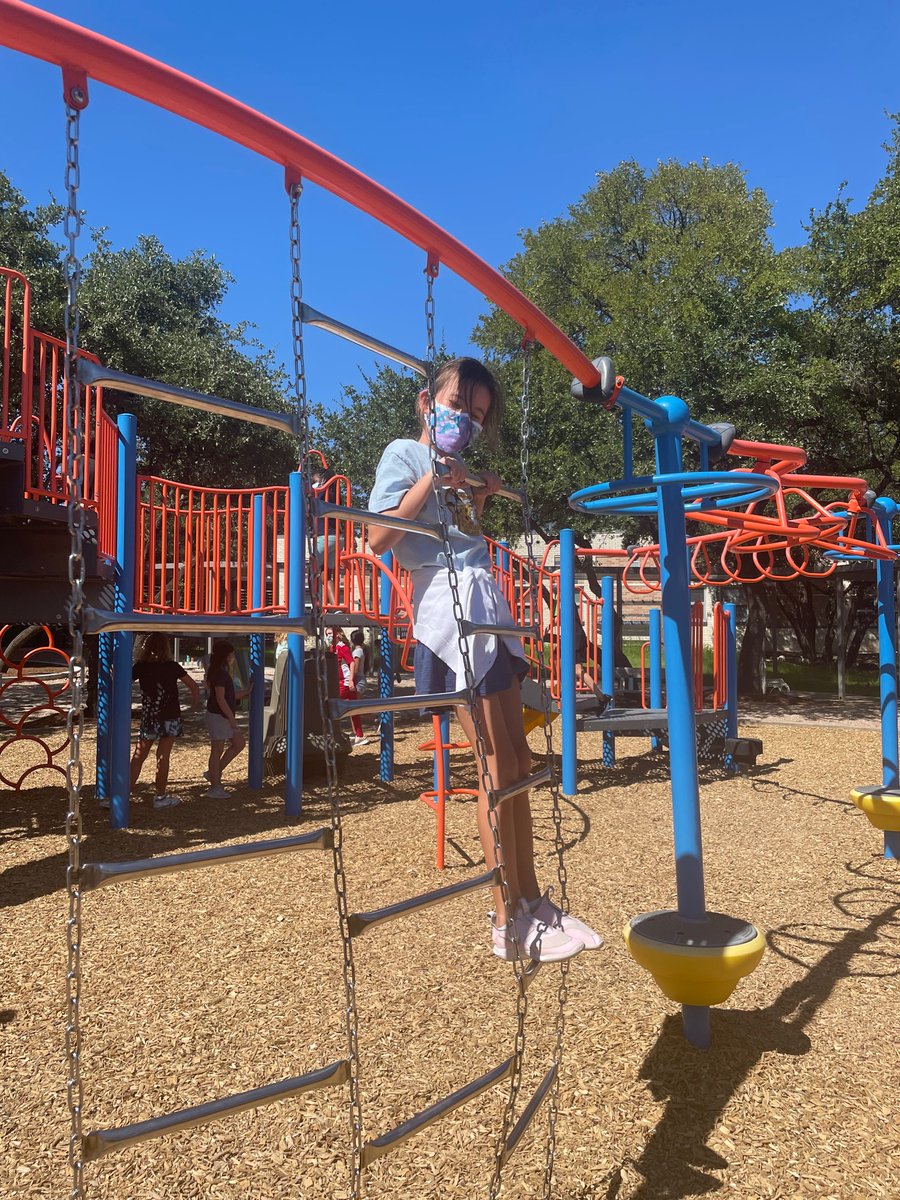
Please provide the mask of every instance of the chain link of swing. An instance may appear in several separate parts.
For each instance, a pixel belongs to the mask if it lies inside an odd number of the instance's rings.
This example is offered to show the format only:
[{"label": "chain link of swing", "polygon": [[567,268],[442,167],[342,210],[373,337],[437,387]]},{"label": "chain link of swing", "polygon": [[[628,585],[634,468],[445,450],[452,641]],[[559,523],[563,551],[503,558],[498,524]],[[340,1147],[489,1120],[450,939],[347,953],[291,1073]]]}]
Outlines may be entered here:
[{"label": "chain link of swing", "polygon": [[64,266],[66,286],[64,384],[65,427],[65,478],[68,498],[67,515],[69,534],[68,577],[71,591],[68,606],[68,628],[72,644],[68,669],[69,705],[67,715],[69,754],[65,767],[68,801],[65,829],[68,854],[66,881],[68,912],[66,923],[67,952],[65,1046],[67,1072],[66,1092],[70,1119],[68,1158],[71,1174],[70,1198],[77,1200],[84,1196],[82,1147],[84,1091],[81,1064],[82,1039],[80,1017],[82,980],[81,957],[82,925],[80,875],[83,834],[81,807],[83,776],[81,750],[84,733],[84,703],[85,667],[83,635],[84,586],[85,576],[84,545],[85,516],[84,505],[84,427],[76,369],[80,334],[79,297],[81,266],[76,249],[82,223],[78,207],[79,169],[79,110],[66,102],[66,161],[65,184],[67,199],[64,226],[67,250]]},{"label": "chain link of swing", "polygon": [[[534,549],[534,531],[531,511],[529,485],[529,467],[531,378],[533,343],[526,335],[523,346],[522,390],[520,400],[520,474],[524,536],[529,570],[532,618],[540,635],[543,604],[539,572]],[[542,640],[539,635],[536,676],[541,698],[547,764],[551,771],[552,812],[555,832],[555,849],[561,908],[565,912],[569,911],[561,806],[551,726],[549,682],[545,680],[545,666]],[[553,1060],[556,1071],[548,1099],[548,1127],[543,1194],[545,1200],[549,1200],[552,1190],[555,1158],[559,1084],[562,1062],[568,983],[569,960],[559,963],[560,971],[557,993]]]},{"label": "chain link of swing", "polygon": [[345,1024],[349,1065],[349,1115],[351,1134],[351,1196],[356,1200],[361,1196],[362,1174],[363,1123],[359,1069],[359,1030],[354,953],[349,924],[350,913],[343,853],[343,827],[339,803],[334,728],[328,698],[324,588],[321,565],[316,552],[316,522],[313,518],[315,500],[310,462],[311,443],[302,321],[302,290],[299,206],[303,184],[298,181],[289,185],[292,333],[296,427],[300,445],[305,501],[306,558],[310,573],[310,601],[315,633],[314,657],[318,705],[323,734],[333,847],[332,852],[333,876],[342,946],[345,999]]},{"label": "chain link of swing", "polygon": [[427,340],[426,364],[427,374],[427,414],[430,432],[430,454],[433,493],[436,500],[444,552],[446,558],[453,613],[457,624],[457,642],[462,662],[472,724],[475,735],[475,747],[482,788],[488,799],[488,816],[495,859],[499,872],[501,893],[507,916],[507,930],[512,933],[515,956],[513,962],[516,984],[516,1028],[510,1086],[494,1151],[494,1170],[489,1191],[490,1200],[496,1200],[501,1186],[504,1149],[510,1133],[521,1082],[525,1042],[525,1025],[528,1009],[527,980],[511,903],[505,861],[499,833],[499,816],[494,799],[494,784],[487,759],[486,743],[475,698],[475,681],[467,639],[463,632],[464,613],[459,592],[459,581],[449,529],[451,520],[445,498],[435,447],[435,386],[436,364],[435,313],[433,286],[437,267],[429,262],[426,272],[427,290],[425,307]]}]

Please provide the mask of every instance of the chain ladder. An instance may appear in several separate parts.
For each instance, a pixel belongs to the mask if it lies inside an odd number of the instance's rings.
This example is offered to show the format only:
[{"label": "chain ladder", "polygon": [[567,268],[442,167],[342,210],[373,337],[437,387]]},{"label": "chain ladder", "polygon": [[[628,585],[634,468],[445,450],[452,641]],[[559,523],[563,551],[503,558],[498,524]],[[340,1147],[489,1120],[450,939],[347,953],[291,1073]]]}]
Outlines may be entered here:
[{"label": "chain ladder", "polygon": [[65,825],[68,854],[66,886],[68,896],[65,1047],[67,1070],[67,1100],[70,1116],[68,1155],[71,1174],[70,1197],[76,1200],[84,1196],[82,1146],[84,1085],[82,1080],[80,1009],[82,981],[81,964],[81,902],[80,875],[83,834],[81,804],[83,777],[81,749],[84,732],[84,700],[85,668],[83,637],[83,621],[85,566],[84,557],[84,430],[76,368],[80,327],[78,304],[81,266],[76,252],[82,221],[77,205],[79,181],[79,110],[66,101],[66,181],[67,205],[63,227],[68,246],[64,267],[66,284],[64,386],[65,420],[65,476],[68,499],[67,517],[70,540],[68,567],[70,594],[68,606],[68,626],[72,646],[68,669],[69,703],[66,726],[70,749],[65,769],[69,805]]},{"label": "chain ladder", "polygon": [[315,652],[317,694],[324,744],[333,846],[333,876],[342,946],[345,999],[345,1023],[349,1062],[349,1114],[351,1133],[351,1194],[354,1200],[360,1200],[362,1182],[361,1162],[363,1127],[359,1071],[359,1036],[355,963],[349,925],[349,906],[343,850],[343,828],[339,803],[333,722],[327,696],[326,635],[322,571],[316,555],[316,523],[312,517],[315,502],[310,465],[311,442],[303,339],[301,257],[299,211],[302,183],[298,181],[289,185],[292,331],[296,428],[301,450],[306,512],[307,565],[310,571],[310,601],[315,630]]},{"label": "chain ladder", "polygon": [[435,445],[435,379],[436,351],[433,282],[438,268],[429,260],[426,272],[427,281],[426,312],[427,347],[426,361],[432,488],[436,501],[444,553],[446,558],[453,613],[457,624],[457,640],[463,667],[475,737],[475,747],[482,786],[488,798],[488,814],[495,858],[500,874],[500,889],[507,915],[507,927],[512,933],[515,950],[513,965],[517,988],[516,999],[516,1029],[510,1087],[495,1145],[494,1169],[489,1191],[490,1200],[496,1200],[502,1183],[503,1152],[510,1132],[521,1082],[525,1040],[525,1024],[528,1007],[526,988],[527,982],[512,911],[504,856],[500,840],[498,812],[493,801],[494,786],[487,758],[487,749],[475,699],[475,681],[467,639],[463,633],[464,613],[459,593],[459,582],[449,530],[450,518],[441,481]]},{"label": "chain ladder", "polygon": [[[522,388],[520,404],[520,473],[526,554],[529,564],[532,617],[539,631],[543,623],[541,619],[543,600],[534,547],[534,535],[529,494],[530,399],[533,343],[526,337],[524,342]],[[537,656],[537,681],[541,692],[547,763],[551,771],[552,812],[555,832],[555,848],[561,907],[564,912],[569,912],[561,807],[549,708],[549,690],[544,681],[545,667],[541,641]],[[548,1099],[548,1129],[543,1197],[548,1200],[552,1194],[553,1172],[555,1159],[559,1085],[565,1027],[565,1007],[567,1002],[569,960],[560,962],[553,1060],[557,1070]]]}]

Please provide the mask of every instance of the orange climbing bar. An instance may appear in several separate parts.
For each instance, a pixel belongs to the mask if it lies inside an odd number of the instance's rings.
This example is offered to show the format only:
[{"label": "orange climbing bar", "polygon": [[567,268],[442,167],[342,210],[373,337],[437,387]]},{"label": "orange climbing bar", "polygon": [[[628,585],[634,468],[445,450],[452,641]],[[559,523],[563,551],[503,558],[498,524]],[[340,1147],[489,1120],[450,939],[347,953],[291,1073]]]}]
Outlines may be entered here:
[{"label": "orange climbing bar", "polygon": [[139,52],[64,19],[15,0],[0,0],[0,44],[99,81],[182,117],[283,166],[290,183],[303,177],[374,217],[467,281],[518,323],[530,339],[540,343],[586,386],[599,384],[601,376],[588,358],[549,318],[502,275],[424,215],[355,168],[282,125],[229,96]]}]

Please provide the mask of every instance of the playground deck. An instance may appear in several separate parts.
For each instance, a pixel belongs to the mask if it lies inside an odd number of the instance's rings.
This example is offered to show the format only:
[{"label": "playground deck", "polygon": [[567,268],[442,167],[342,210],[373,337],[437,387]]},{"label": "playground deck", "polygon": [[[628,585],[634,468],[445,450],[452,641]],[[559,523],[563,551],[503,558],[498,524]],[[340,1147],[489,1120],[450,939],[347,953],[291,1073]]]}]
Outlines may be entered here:
[{"label": "playground deck", "polygon": [[[630,915],[673,902],[669,782],[665,760],[623,758],[613,773],[589,767],[575,803],[564,805],[570,888],[578,912],[607,934],[607,947],[572,964],[555,1193],[564,1200],[675,1200],[715,1191],[745,1200],[794,1197],[875,1198],[896,1196],[898,1169],[896,1014],[900,1005],[900,877],[865,819],[846,799],[849,787],[878,774],[878,733],[816,726],[741,728],[766,740],[760,771],[737,779],[700,767],[709,906],[744,913],[769,933],[770,948],[759,969],[713,1017],[714,1047],[705,1055],[683,1041],[678,1014],[627,954],[619,932]],[[340,966],[328,859],[305,854],[205,872],[140,882],[90,895],[85,901],[86,1112],[89,1126],[133,1120],[313,1068],[340,1057],[342,1044]],[[484,901],[465,899],[357,942],[364,1111],[369,1130],[383,1130],[499,1061],[509,1052],[513,1001],[508,968],[489,955]],[[62,1037],[65,896],[62,792],[47,788],[4,797],[1,857],[7,948],[0,1013],[0,1193],[32,1200],[66,1192],[66,1123]],[[91,1193],[95,1200],[344,1198],[344,1091],[335,1088],[125,1152],[93,1167]],[[398,734],[396,783],[377,781],[375,743],[350,758],[347,781],[346,850],[354,903],[362,907],[459,879],[478,855],[471,802],[450,806],[448,868],[440,877],[433,865],[433,815],[411,796],[430,784],[430,761],[416,750],[425,728],[404,726]],[[115,833],[86,801],[89,856],[121,859],[287,833],[277,786],[217,803],[198,798],[206,744],[195,717],[173,759],[173,787],[192,800],[177,810],[152,811],[149,782],[139,788],[133,828]],[[485,1196],[501,1092],[497,1088],[367,1171],[369,1199]],[[526,1080],[533,1085],[549,1054],[555,974],[546,967],[528,992],[536,1054],[526,1056]],[[506,1200],[530,1200],[541,1191],[541,1139],[537,1130],[507,1167]],[[541,875],[551,877],[552,823],[542,815],[537,828]],[[325,797],[309,780],[304,826],[325,817]],[[599,755],[599,735],[587,735],[579,749]],[[453,782],[470,783],[461,759]]]}]

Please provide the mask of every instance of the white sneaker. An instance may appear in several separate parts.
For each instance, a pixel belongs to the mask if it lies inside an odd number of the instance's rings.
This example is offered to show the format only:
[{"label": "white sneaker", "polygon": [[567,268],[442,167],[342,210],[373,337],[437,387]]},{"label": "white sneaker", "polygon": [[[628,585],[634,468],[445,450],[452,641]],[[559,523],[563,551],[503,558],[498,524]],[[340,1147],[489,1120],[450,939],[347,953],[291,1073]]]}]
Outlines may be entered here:
[{"label": "white sneaker", "polygon": [[369,744],[370,740],[369,738],[364,736],[360,737],[354,736],[352,742],[352,747],[355,748],[365,745]]},{"label": "white sneaker", "polygon": [[230,796],[230,792],[223,787],[219,786],[220,787],[210,787],[204,794],[204,798],[219,799],[224,799]]},{"label": "white sneaker", "polygon": [[584,922],[565,912],[553,903],[551,899],[553,888],[549,887],[543,896],[531,902],[530,908],[533,916],[552,927],[558,929],[582,941],[585,949],[600,949],[604,943],[603,937]]},{"label": "white sneaker", "polygon": [[[521,899],[516,909],[515,926],[521,956],[536,962],[550,962],[561,961],[577,954],[585,947],[581,938],[571,936],[561,928],[539,920],[531,911],[526,901]],[[498,926],[492,921],[492,951],[497,957],[512,962],[516,957],[514,941],[508,925]]]},{"label": "white sneaker", "polygon": [[179,797],[167,794],[162,796],[155,796],[153,802],[155,808],[160,809],[172,807],[179,805],[181,801]]}]

